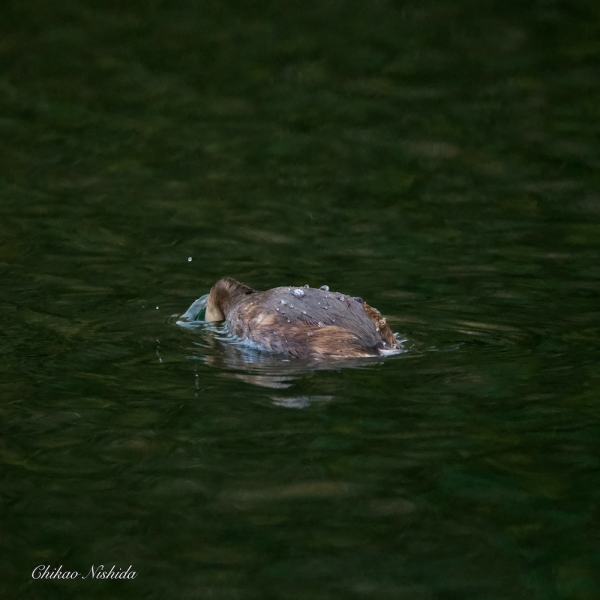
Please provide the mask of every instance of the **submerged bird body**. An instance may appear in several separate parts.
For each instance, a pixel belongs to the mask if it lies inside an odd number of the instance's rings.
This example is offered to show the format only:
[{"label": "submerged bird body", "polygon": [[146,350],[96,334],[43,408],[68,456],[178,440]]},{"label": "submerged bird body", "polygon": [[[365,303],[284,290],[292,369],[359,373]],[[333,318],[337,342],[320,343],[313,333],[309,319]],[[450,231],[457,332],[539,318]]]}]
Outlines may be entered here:
[{"label": "submerged bird body", "polygon": [[349,358],[375,356],[402,349],[400,344],[379,312],[360,299],[324,289],[288,287],[280,287],[262,292],[254,290],[230,278],[222,278],[211,288],[206,308],[205,321],[226,321],[230,332],[242,339],[250,340],[273,352],[284,353],[300,358]]}]

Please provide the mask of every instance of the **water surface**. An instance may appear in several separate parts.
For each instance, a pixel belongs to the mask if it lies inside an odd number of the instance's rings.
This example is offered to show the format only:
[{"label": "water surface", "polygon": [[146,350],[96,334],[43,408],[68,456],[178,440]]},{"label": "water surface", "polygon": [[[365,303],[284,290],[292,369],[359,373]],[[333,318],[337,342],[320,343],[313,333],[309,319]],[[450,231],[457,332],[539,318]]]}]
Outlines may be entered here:
[{"label": "water surface", "polygon": [[[600,499],[600,354],[599,7],[591,1],[518,3],[424,1],[247,3],[238,2],[68,1],[56,5],[8,0],[0,18],[0,357],[0,499],[2,510],[0,588],[5,598],[441,599],[591,599],[600,596],[598,507]],[[387,316],[393,330],[409,340],[407,354],[327,369],[281,357],[245,354],[213,333],[176,326],[177,317],[225,274],[257,288],[310,284],[361,296]],[[134,566],[135,581],[33,581],[30,572],[41,563],[87,573],[91,565]]]}]

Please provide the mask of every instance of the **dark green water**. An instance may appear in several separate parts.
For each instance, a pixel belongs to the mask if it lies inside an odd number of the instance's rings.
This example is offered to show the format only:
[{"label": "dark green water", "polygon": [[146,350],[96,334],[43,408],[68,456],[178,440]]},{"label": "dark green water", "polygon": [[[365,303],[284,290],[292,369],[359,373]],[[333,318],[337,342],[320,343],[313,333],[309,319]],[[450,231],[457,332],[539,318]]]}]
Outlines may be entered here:
[{"label": "dark green water", "polygon": [[[530,2],[266,2],[6,0],[0,9],[0,590],[1,598],[362,599],[479,599],[593,600],[600,595],[600,5],[590,0]],[[394,330],[410,340],[408,353],[347,369],[320,369],[270,356],[258,362],[201,331],[181,329],[174,320],[225,274],[259,289],[305,283],[364,297],[386,315]],[[30,575],[39,564],[85,573],[97,565],[134,568],[134,581],[41,581]]]}]

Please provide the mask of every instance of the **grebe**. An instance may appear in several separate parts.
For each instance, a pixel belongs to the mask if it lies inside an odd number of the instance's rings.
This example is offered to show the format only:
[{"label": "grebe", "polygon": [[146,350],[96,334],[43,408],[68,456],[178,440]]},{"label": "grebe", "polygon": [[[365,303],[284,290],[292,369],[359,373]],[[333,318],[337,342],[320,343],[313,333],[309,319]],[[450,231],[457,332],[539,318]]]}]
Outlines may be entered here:
[{"label": "grebe", "polygon": [[329,291],[327,286],[319,288],[284,286],[261,292],[253,289],[231,278],[222,278],[212,287],[206,305],[205,322],[226,321],[229,331],[240,338],[254,342],[266,349],[300,358],[351,358],[383,355],[400,351],[402,347],[379,311],[367,304],[360,298]]}]

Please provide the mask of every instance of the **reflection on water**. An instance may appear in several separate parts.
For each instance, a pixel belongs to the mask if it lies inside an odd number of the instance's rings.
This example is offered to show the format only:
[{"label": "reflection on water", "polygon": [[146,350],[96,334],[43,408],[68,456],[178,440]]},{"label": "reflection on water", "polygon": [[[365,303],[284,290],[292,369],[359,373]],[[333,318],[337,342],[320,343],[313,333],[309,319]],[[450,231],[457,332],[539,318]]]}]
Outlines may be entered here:
[{"label": "reflection on water", "polygon": [[324,402],[332,400],[334,396],[283,396],[279,397],[273,396],[272,399],[274,405],[290,408],[302,409],[316,402]]}]

